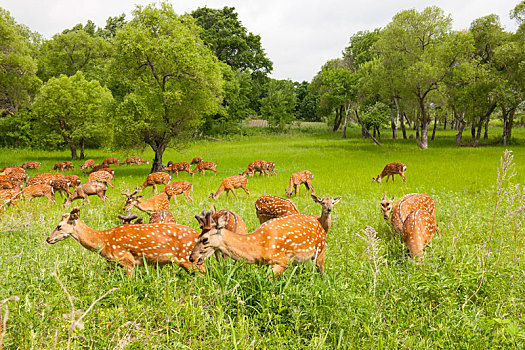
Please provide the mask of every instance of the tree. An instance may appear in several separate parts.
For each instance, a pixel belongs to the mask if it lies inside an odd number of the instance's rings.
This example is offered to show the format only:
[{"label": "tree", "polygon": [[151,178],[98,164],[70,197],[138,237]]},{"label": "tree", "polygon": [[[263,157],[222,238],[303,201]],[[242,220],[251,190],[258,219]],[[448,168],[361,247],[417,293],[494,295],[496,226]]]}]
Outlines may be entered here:
[{"label": "tree", "polygon": [[270,127],[281,131],[295,119],[294,113],[297,101],[293,82],[289,80],[271,80],[268,89],[268,95],[261,100],[261,113],[264,119],[268,121]]},{"label": "tree", "polygon": [[52,78],[46,82],[36,97],[32,107],[36,116],[41,140],[53,144],[60,138],[71,148],[72,159],[78,159],[77,146],[81,145],[81,160],[83,156],[84,143],[88,140],[101,139],[107,135],[106,115],[107,109],[113,100],[110,91],[95,80],[87,81],[81,71],[70,77],[63,75],[57,78]]},{"label": "tree", "polygon": [[220,63],[198,36],[199,29],[192,17],[188,15],[177,16],[169,3],[162,2],[159,9],[153,5],[143,7],[139,6],[134,10],[132,20],[119,30],[114,39],[114,54],[111,71],[116,80],[122,79],[129,87],[129,92],[117,108],[115,128],[120,142],[137,144],[137,142],[148,144],[156,153],[151,172],[161,171],[163,153],[170,143],[179,144],[190,137],[201,122],[204,115],[210,115],[216,113],[221,103],[223,82]]}]

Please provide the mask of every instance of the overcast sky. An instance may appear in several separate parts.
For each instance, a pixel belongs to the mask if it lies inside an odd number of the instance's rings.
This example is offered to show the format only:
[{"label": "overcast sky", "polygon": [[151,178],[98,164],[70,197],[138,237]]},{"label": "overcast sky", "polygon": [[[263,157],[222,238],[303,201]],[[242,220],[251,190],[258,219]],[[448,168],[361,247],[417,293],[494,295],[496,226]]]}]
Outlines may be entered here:
[{"label": "overcast sky", "polygon": [[[261,36],[263,48],[275,66],[271,76],[277,79],[291,79],[295,81],[310,81],[327,60],[340,57],[342,51],[348,44],[349,36],[361,30],[370,30],[387,25],[396,13],[402,10],[413,8],[420,10],[427,6],[437,5],[453,17],[453,29],[466,29],[474,19],[493,13],[499,15],[504,28],[510,31],[516,31],[516,23],[509,19],[509,12],[521,1],[517,0],[437,0],[433,1],[413,0],[370,0],[366,1],[342,0],[171,0],[176,12],[180,14],[190,12],[199,7],[220,8],[227,6],[235,7],[241,21],[248,31]],[[135,4],[146,4],[154,2],[150,0],[0,0],[0,7],[7,9],[17,22],[27,25],[32,30],[40,33],[46,38],[50,38],[55,34],[78,23],[86,23],[88,19],[94,21],[97,26],[104,27],[107,18],[125,13],[128,20]]]}]

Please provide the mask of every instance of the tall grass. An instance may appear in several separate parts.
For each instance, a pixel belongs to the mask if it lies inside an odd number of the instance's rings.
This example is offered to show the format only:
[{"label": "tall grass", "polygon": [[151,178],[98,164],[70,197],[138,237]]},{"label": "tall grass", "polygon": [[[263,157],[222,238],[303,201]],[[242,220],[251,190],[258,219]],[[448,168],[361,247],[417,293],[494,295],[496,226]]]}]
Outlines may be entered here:
[{"label": "tall grass", "polygon": [[[181,150],[168,150],[164,160],[183,161],[199,156],[217,163],[219,174],[191,177],[185,172],[178,177],[194,184],[194,203],[188,203],[182,198],[170,208],[179,222],[197,228],[194,215],[210,206],[209,194],[217,189],[223,177],[239,174],[254,159],[275,160],[278,177],[249,179],[250,199],[240,190],[237,198],[222,196],[214,203],[218,209],[228,208],[242,216],[251,231],[258,225],[253,202],[263,193],[283,196],[291,173],[306,169],[314,173],[313,183],[316,195],[344,197],[334,210],[335,218],[328,237],[325,275],[318,274],[312,263],[292,265],[277,279],[271,279],[271,269],[239,262],[206,260],[207,272],[203,277],[196,277],[175,266],[139,268],[132,278],[121,269],[108,266],[100,256],[83,248],[71,239],[52,245],[45,244],[45,239],[57,224],[64,209],[41,198],[8,210],[0,218],[0,312],[9,311],[3,341],[4,348],[67,348],[69,342],[71,348],[160,349],[213,347],[222,349],[297,348],[320,349],[347,348],[523,348],[525,341],[524,321],[525,299],[523,212],[525,169],[525,148],[521,143],[511,147],[516,175],[498,184],[497,176],[504,147],[456,148],[452,132],[441,132],[427,151],[419,151],[413,141],[384,139],[381,148],[357,137],[359,129],[352,129],[348,140],[321,129],[289,134],[239,137],[221,142],[198,141]],[[436,200],[441,236],[434,239],[423,264],[413,264],[400,241],[391,232],[380,213],[379,202],[383,194],[400,196],[412,192],[425,192]],[[81,219],[93,228],[104,229],[116,226],[125,200],[120,193],[143,182],[150,168],[143,165],[136,167],[116,167],[115,189],[108,190],[110,200],[104,204],[97,198],[81,209]],[[0,154],[0,164],[15,164],[27,160],[42,160],[42,171],[49,170],[55,162],[67,159],[67,153],[26,150],[3,150]],[[406,184],[398,177],[392,182],[378,184],[371,181],[387,162],[407,163]],[[321,208],[306,196],[304,186],[293,200],[301,212],[320,215]],[[99,161],[107,155],[116,155],[122,158],[133,153],[96,150],[86,154]],[[489,239],[491,243],[490,256],[486,256]],[[142,157],[153,158],[148,149]],[[80,174],[78,160],[74,172]]]}]

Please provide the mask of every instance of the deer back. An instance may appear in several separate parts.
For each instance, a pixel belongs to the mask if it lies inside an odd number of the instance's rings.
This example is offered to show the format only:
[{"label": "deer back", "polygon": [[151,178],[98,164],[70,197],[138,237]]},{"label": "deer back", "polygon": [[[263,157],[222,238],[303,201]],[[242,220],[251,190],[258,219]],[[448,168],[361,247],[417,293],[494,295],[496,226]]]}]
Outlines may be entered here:
[{"label": "deer back", "polygon": [[300,213],[295,205],[291,200],[278,197],[270,195],[264,195],[256,200],[255,205],[256,213],[259,220],[261,224],[271,219],[272,219],[292,214]]},{"label": "deer back", "polygon": [[435,220],[430,213],[423,209],[416,209],[407,215],[407,217],[403,225],[403,240],[413,256],[421,256],[423,252],[425,245],[431,242],[435,232],[436,228]]},{"label": "deer back", "polygon": [[162,192],[166,193],[170,197],[184,193],[191,190],[193,186],[190,182],[186,181],[177,181],[166,185]]}]

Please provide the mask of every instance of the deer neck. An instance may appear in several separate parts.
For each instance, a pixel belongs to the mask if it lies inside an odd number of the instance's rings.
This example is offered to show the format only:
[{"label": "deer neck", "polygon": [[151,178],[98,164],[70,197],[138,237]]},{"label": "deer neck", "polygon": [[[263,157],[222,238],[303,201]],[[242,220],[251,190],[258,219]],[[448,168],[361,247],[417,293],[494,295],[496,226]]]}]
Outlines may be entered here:
[{"label": "deer neck", "polygon": [[223,237],[223,243],[217,248],[223,253],[231,257],[232,259],[237,260],[243,259],[247,261],[247,263],[253,264],[261,260],[263,250],[263,246],[260,242],[260,233],[254,233],[247,235],[242,235],[234,233],[228,230],[223,229],[222,233]]},{"label": "deer neck", "polygon": [[103,234],[107,231],[100,231],[93,229],[88,226],[83,222],[81,220],[77,220],[76,226],[74,228],[71,236],[78,241],[81,245],[89,250],[94,251],[98,251],[104,247],[108,238]]},{"label": "deer neck", "polygon": [[325,231],[327,234],[332,224],[331,212],[330,214],[326,214],[323,209],[322,214],[318,219],[319,222]]}]

